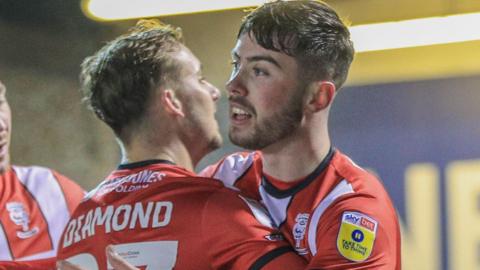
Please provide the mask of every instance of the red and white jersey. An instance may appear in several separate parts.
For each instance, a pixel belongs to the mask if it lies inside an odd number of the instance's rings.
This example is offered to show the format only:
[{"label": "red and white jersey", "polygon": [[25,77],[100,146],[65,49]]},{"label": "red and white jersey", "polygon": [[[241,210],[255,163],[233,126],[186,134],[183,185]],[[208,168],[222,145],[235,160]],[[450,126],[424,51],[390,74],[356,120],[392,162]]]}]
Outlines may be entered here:
[{"label": "red and white jersey", "polygon": [[235,186],[252,198],[262,202],[269,212],[274,222],[298,253],[309,261],[309,269],[401,269],[401,240],[398,219],[391,200],[383,186],[377,178],[357,165],[349,158],[337,150],[331,149],[326,157],[313,172],[304,179],[289,184],[262,174],[262,157],[260,152],[243,152],[230,155],[219,162],[203,170],[199,175],[220,179],[228,186]]},{"label": "red and white jersey", "polygon": [[46,259],[55,257],[60,237],[72,213],[85,194],[82,188],[74,182],[62,175],[50,169],[36,166],[28,167],[13,166],[0,176],[0,261],[25,261]]},{"label": "red and white jersey", "polygon": [[222,182],[208,178],[200,178],[193,173],[161,159],[120,165],[118,169],[110,174],[101,184],[87,195],[85,200],[78,207],[63,233],[57,258],[66,260],[90,270],[111,269],[106,260],[105,248],[112,243],[116,252],[131,264],[141,269],[172,269],[181,270],[196,269],[300,269],[305,269],[305,261],[295,254],[287,242],[283,241],[278,231],[272,228],[271,221],[263,208],[253,201],[241,197],[238,192],[225,187]]}]

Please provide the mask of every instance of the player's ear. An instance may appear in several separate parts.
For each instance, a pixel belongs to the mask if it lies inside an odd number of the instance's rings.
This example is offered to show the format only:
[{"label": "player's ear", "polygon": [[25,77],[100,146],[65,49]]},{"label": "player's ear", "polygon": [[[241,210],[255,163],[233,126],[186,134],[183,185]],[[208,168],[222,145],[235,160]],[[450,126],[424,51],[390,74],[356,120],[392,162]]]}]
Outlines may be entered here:
[{"label": "player's ear", "polygon": [[164,89],[162,92],[161,98],[163,106],[164,107],[166,112],[169,114],[176,116],[184,117],[185,116],[183,111],[182,104],[175,93],[175,91],[171,89]]},{"label": "player's ear", "polygon": [[335,83],[328,81],[314,81],[309,85],[307,98],[307,102],[306,106],[308,111],[315,112],[320,111],[326,109],[333,101],[335,94],[336,90]]}]

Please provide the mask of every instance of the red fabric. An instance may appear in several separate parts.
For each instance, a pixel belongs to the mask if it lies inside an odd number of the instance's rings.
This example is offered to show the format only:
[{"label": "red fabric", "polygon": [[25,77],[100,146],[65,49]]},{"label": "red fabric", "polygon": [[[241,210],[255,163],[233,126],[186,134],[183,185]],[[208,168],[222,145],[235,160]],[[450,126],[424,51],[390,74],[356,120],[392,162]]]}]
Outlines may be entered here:
[{"label": "red fabric", "polygon": [[[11,169],[3,174],[0,181],[4,184],[3,189],[4,195],[0,197],[0,205],[3,206],[1,211],[0,218],[13,258],[20,258],[53,249],[53,244],[50,239],[47,222],[36,200],[32,195],[18,179],[14,172]],[[21,225],[16,224],[11,218],[11,215],[16,215],[6,209],[9,203],[18,203],[22,205],[24,213],[28,213],[29,222],[24,231]],[[20,237],[23,233],[27,236]],[[19,216],[22,213],[17,212]]]},{"label": "red fabric", "polygon": [[56,268],[56,262],[54,258],[51,258],[47,259],[39,260],[20,262],[22,261],[0,261],[0,270],[55,270]]},{"label": "red fabric", "polygon": [[85,195],[85,191],[75,182],[71,181],[70,179],[59,173],[55,171],[53,171],[54,176],[56,177],[61,187],[63,192],[64,192],[70,214],[72,213],[79,204]]},{"label": "red fabric", "polygon": [[[83,189],[73,181],[47,168],[34,166],[28,167],[13,166],[0,176],[0,219],[1,229],[0,234],[0,245],[7,248],[0,251],[0,260],[8,261],[23,260],[27,258],[33,260],[54,257],[56,252],[55,245],[59,239],[56,235],[60,235],[70,214],[62,209],[74,208],[80,201],[84,194]],[[52,209],[57,205],[59,209]],[[47,216],[45,210],[50,211]]]},{"label": "red fabric", "polygon": [[[291,245],[301,252],[303,257],[309,261],[309,269],[370,269],[401,270],[401,239],[398,219],[391,199],[379,180],[374,176],[351,161],[347,156],[336,150],[324,169],[312,176],[315,178],[306,186],[296,189],[303,182],[284,183],[278,190],[278,182],[271,184],[277,192],[284,195],[276,197],[272,195],[276,203],[265,203],[269,198],[262,197],[260,190],[268,190],[262,184],[262,158],[259,152],[245,153],[236,153],[226,157],[218,163],[206,168],[201,174],[207,177],[213,177],[223,180],[233,175],[239,176],[233,185],[257,200],[262,200],[271,214],[285,218],[280,225],[280,229]],[[355,262],[347,259],[341,255],[337,247],[337,239],[342,221],[342,215],[349,211],[357,212],[368,216],[379,223],[371,255],[365,261]],[[313,235],[310,236],[313,214],[322,202],[327,201],[326,197],[344,180],[351,186],[353,192],[340,196],[334,200],[322,214]],[[299,231],[304,233],[297,241],[294,236],[299,215],[307,216],[308,224]],[[314,257],[308,241],[309,236],[315,238],[317,250]],[[244,171],[238,172],[238,168],[248,168]],[[253,164],[240,164],[252,160]],[[230,176],[227,171],[232,171]],[[308,181],[308,175],[304,181]]]},{"label": "red fabric", "polygon": [[[216,180],[197,177],[192,173],[175,166],[159,163],[115,171],[89,195],[89,199],[80,204],[68,225],[60,242],[58,258],[73,261],[72,257],[82,254],[91,254],[99,269],[107,269],[105,247],[113,243],[117,252],[127,256],[140,257],[146,253],[140,249],[145,246],[145,242],[152,242],[160,247],[153,251],[155,255],[132,264],[138,266],[161,261],[165,262],[170,258],[174,259],[173,267],[180,270],[193,269],[247,269],[266,254],[276,249],[288,246],[286,242],[266,239],[277,231],[260,223],[252,213],[251,209],[238,193],[224,187],[222,183]],[[304,269],[304,264],[298,256],[287,262],[281,262],[290,269]],[[95,213],[112,213],[106,216],[105,222],[96,222]],[[118,245],[127,243],[132,244],[130,251],[119,251]],[[283,256],[291,256],[292,252]],[[169,256],[168,249],[172,252]]]}]

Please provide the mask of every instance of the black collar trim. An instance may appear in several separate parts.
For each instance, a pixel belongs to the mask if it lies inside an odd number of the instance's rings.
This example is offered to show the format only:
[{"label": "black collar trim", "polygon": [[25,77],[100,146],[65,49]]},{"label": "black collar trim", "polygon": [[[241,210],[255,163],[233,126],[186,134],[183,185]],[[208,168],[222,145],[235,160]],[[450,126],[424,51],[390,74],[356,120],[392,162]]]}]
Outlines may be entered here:
[{"label": "black collar trim", "polygon": [[332,146],[326,156],[313,172],[309,174],[306,178],[297,185],[293,187],[286,190],[281,190],[277,189],[274,185],[270,183],[266,177],[262,174],[262,185],[268,194],[272,195],[273,197],[280,198],[285,198],[293,195],[297,193],[306,187],[318,177],[329,164],[333,157],[336,151]]},{"label": "black collar trim", "polygon": [[155,164],[165,164],[174,165],[176,164],[172,162],[167,160],[155,159],[151,159],[153,160],[146,160],[137,162],[120,164],[117,168],[118,170],[129,169],[133,169],[141,167],[143,167]]}]

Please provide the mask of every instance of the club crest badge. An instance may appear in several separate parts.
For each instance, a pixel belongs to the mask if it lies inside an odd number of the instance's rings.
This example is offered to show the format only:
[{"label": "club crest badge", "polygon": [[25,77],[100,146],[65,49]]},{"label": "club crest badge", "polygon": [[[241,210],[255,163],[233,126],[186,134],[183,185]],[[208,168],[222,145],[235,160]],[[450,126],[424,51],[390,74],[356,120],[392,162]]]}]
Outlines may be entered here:
[{"label": "club crest badge", "polygon": [[378,224],[376,220],[364,214],[357,212],[344,212],[342,216],[342,220],[337,239],[337,248],[341,255],[349,260],[357,262],[365,261],[371,254],[374,244]]},{"label": "club crest badge", "polygon": [[299,255],[304,255],[308,254],[308,250],[302,243],[304,239],[306,231],[309,218],[309,214],[305,213],[298,213],[295,219],[295,223],[292,230],[293,237],[295,241],[295,249]]},{"label": "club crest badge", "polygon": [[22,227],[20,231],[17,231],[16,235],[22,239],[26,239],[31,237],[35,235],[40,231],[38,227],[29,228],[30,218],[27,212],[22,203],[16,202],[10,202],[6,204],[6,208],[9,213],[9,216],[12,222],[13,222],[17,225]]}]

